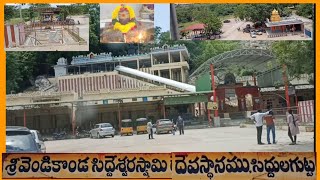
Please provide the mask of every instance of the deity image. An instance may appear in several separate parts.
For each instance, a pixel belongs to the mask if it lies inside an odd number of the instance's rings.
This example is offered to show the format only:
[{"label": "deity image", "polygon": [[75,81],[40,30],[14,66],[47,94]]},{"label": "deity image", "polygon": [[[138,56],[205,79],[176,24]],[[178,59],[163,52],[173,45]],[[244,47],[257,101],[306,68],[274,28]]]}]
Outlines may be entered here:
[{"label": "deity image", "polygon": [[[129,6],[129,5],[122,4],[112,9],[111,17],[111,23],[109,18],[105,18],[101,17],[100,20],[106,19],[106,21],[101,29],[100,40],[101,43],[115,43],[119,42],[130,43],[141,43],[152,42],[154,37],[154,31],[153,12],[154,14],[153,5],[147,5],[149,6],[138,4],[140,5],[133,5]],[[102,13],[105,9],[111,10],[110,5],[101,5],[101,9]],[[140,12],[136,14],[137,10]]]},{"label": "deity image", "polygon": [[119,6],[113,11],[112,16],[112,22],[114,30],[118,30],[124,34],[128,33],[131,30],[133,30],[138,27],[137,26],[135,20],[135,13],[133,9],[129,6],[128,6],[123,5]]}]

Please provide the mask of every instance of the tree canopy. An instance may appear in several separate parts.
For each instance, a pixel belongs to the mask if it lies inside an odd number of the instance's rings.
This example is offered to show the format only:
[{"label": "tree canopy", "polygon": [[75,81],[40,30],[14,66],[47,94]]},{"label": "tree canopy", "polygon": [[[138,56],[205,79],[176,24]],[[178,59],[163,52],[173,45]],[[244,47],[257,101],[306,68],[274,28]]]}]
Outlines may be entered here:
[{"label": "tree canopy", "polygon": [[217,32],[219,32],[222,27],[222,23],[220,19],[217,14],[212,11],[211,12],[209,8],[204,8],[204,9],[197,11],[194,12],[194,16],[196,20],[204,24],[205,26],[205,32],[209,34]]},{"label": "tree canopy", "polygon": [[296,10],[296,14],[307,18],[313,18],[314,16],[313,7],[314,9],[313,5],[314,6],[313,4],[299,4],[296,6],[297,12]]},{"label": "tree canopy", "polygon": [[254,22],[263,22],[268,18],[270,19],[271,14],[274,9],[276,9],[279,13],[281,17],[283,17],[291,15],[291,13],[290,9],[286,8],[288,7],[288,4],[239,4],[239,5],[235,7],[235,9],[234,16],[237,17],[242,20],[246,20]]},{"label": "tree canopy", "polygon": [[313,41],[277,41],[272,44],[272,50],[275,55],[277,59],[278,63],[287,65],[289,75],[293,77],[298,77],[298,79],[301,74],[313,74],[315,66],[314,65],[315,61],[314,52],[314,45]]},{"label": "tree canopy", "polygon": [[13,6],[4,6],[4,16],[5,20],[8,20],[14,17],[15,9],[15,7]]}]

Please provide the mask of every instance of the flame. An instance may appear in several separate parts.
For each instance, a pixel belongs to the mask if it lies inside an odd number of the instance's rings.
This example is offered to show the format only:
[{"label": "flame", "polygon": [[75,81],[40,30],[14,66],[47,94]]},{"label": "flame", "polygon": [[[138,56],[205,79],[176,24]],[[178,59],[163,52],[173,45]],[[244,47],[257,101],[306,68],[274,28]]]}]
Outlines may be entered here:
[{"label": "flame", "polygon": [[142,43],[146,42],[148,35],[148,33],[144,31],[139,31],[141,32],[130,33],[125,37],[126,39],[126,43]]},{"label": "flame", "polygon": [[138,36],[138,38],[140,41],[143,37],[141,31]]}]

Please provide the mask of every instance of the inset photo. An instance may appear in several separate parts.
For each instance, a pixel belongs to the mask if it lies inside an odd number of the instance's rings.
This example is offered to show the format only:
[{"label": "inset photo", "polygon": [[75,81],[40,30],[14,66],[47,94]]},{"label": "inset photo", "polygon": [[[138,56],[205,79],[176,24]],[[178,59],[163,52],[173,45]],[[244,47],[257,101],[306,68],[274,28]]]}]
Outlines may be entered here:
[{"label": "inset photo", "polygon": [[5,47],[6,51],[89,51],[89,19],[88,10],[84,4],[7,4],[5,7],[5,27],[4,31]]},{"label": "inset photo", "polygon": [[155,6],[154,4],[100,4],[100,43],[150,43],[154,42],[154,38],[155,28],[154,24],[155,14],[154,12]]},{"label": "inset photo", "polygon": [[313,36],[313,32],[314,4],[175,4],[175,14],[173,21],[176,21],[177,27],[179,34],[179,39],[184,40],[213,40],[217,39],[222,40],[312,40]]}]

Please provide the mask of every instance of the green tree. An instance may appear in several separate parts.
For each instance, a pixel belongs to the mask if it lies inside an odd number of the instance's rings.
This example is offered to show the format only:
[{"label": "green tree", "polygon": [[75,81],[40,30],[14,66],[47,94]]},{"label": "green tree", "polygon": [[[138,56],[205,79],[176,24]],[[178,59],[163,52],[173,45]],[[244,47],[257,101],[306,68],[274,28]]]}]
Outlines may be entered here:
[{"label": "green tree", "polygon": [[4,17],[6,21],[14,17],[15,9],[15,7],[13,6],[4,6]]},{"label": "green tree", "polygon": [[205,26],[205,31],[207,34],[211,34],[217,32],[219,32],[222,27],[222,23],[219,17],[215,13],[210,11],[208,8],[204,8],[204,9],[197,11],[194,12],[195,19],[200,22],[204,24]]},{"label": "green tree", "polygon": [[289,5],[287,4],[239,4],[236,8],[235,6],[234,15],[234,16],[241,19],[242,20],[246,20],[254,22],[263,22],[268,18],[270,19],[271,14],[274,9],[275,9],[279,12],[280,16],[286,16],[289,14],[288,9],[284,9]]},{"label": "green tree", "polygon": [[314,45],[312,41],[277,41],[279,42],[274,42],[272,45],[272,50],[275,55],[277,59],[278,63],[287,65],[289,75],[293,77],[298,77],[302,74],[309,74],[309,75],[314,73],[314,65],[315,61],[314,52]]},{"label": "green tree", "polygon": [[90,15],[90,22],[89,39],[90,39],[89,46],[90,51],[96,53],[101,52],[100,39],[100,8],[99,4],[86,4],[85,7]]},{"label": "green tree", "polygon": [[313,18],[313,6],[315,5],[311,4],[298,4],[296,7],[297,11],[296,12],[297,15],[309,18]]},{"label": "green tree", "polygon": [[[190,50],[190,54],[193,53],[197,54],[191,58],[191,71],[193,71],[206,61],[213,57],[222,53],[236,49],[240,47],[240,46],[239,42],[235,41],[200,41],[200,43],[196,45],[198,47],[194,49],[192,48],[188,48],[189,52]],[[188,44],[185,46],[190,46],[190,44]]]},{"label": "green tree", "polygon": [[179,24],[182,23],[184,23],[193,21],[193,16],[191,12],[192,12],[195,6],[192,4],[190,5],[176,5],[177,20]]},{"label": "green tree", "polygon": [[166,31],[168,32],[162,32],[159,36],[159,44],[158,42],[157,46],[163,46],[165,44],[172,45],[174,44],[172,40],[170,38],[170,31]]},{"label": "green tree", "polygon": [[155,42],[156,44],[159,43],[160,39],[159,40],[161,32],[161,27],[156,26],[154,32]]},{"label": "green tree", "polygon": [[26,88],[29,84],[29,79],[34,76],[33,75],[36,69],[37,60],[35,57],[36,52],[8,52],[6,56],[7,66],[6,73],[6,77],[7,93],[9,93],[12,91],[18,92]]}]

